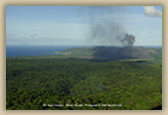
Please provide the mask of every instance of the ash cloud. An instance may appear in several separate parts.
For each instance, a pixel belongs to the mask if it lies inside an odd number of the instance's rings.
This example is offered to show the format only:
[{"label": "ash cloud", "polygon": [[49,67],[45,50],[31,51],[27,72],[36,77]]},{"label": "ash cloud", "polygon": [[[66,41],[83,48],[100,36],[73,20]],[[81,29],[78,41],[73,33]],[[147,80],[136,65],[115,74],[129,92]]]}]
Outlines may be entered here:
[{"label": "ash cloud", "polygon": [[121,41],[124,42],[128,42],[125,44],[129,44],[127,45],[132,46],[135,41],[135,36],[130,34],[131,35],[125,34],[125,36],[123,40]]},{"label": "ash cloud", "polygon": [[122,6],[99,6],[93,7],[95,6],[90,6],[89,9],[89,17],[90,27],[89,40],[93,41],[97,41],[103,44],[114,45],[127,46],[131,46],[134,44],[135,40],[135,36],[131,34],[129,34],[124,26],[123,20],[122,19],[124,16],[125,10],[126,12],[126,7]]}]

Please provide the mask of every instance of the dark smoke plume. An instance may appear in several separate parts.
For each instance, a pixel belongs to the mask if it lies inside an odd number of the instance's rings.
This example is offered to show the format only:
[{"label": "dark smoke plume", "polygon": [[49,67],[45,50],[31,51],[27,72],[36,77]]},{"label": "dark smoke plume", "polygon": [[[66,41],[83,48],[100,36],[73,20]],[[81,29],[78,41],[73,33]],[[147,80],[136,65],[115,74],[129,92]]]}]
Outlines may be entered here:
[{"label": "dark smoke plume", "polygon": [[131,46],[134,44],[135,40],[135,36],[130,34],[131,35],[129,35],[124,26],[122,19],[125,16],[123,15],[126,10],[124,9],[127,7],[115,6],[90,6],[89,9],[89,17],[90,27],[89,40],[92,40],[103,44],[114,45],[127,46]]},{"label": "dark smoke plume", "polygon": [[122,42],[124,41],[127,42],[128,45],[131,46],[132,46],[135,41],[135,37],[136,36],[132,35],[125,34],[125,37]]}]

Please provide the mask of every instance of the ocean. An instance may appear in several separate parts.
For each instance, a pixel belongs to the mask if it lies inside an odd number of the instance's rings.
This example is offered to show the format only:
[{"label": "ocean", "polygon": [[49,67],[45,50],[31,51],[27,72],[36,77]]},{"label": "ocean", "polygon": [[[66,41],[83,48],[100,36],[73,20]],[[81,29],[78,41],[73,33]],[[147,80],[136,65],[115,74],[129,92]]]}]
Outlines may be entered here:
[{"label": "ocean", "polygon": [[58,55],[54,52],[58,51],[62,51],[60,50],[76,47],[92,47],[90,46],[13,46],[15,45],[11,46],[13,45],[8,46],[10,45],[6,46],[6,57],[10,57],[21,56],[33,56],[48,55]]},{"label": "ocean", "polygon": [[[6,57],[10,57],[21,56],[33,56],[48,55],[58,55],[54,52],[58,51],[62,51],[61,50],[70,48],[79,47],[94,47],[92,46],[17,46],[7,45],[6,48]],[[162,46],[145,46],[143,47],[158,48],[162,48]]]}]

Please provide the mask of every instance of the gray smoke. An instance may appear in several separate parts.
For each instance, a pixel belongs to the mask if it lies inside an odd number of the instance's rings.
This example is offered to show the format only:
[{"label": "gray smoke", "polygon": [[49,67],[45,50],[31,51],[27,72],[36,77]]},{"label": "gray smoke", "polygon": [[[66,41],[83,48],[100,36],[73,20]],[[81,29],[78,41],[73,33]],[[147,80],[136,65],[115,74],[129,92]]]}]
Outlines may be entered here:
[{"label": "gray smoke", "polygon": [[131,35],[129,35],[124,26],[123,20],[121,19],[125,16],[123,15],[126,10],[126,7],[116,6],[90,6],[89,9],[89,17],[90,27],[89,40],[92,40],[103,44],[116,45],[127,46],[131,46],[134,44],[135,40],[135,36],[130,34]]},{"label": "gray smoke", "polygon": [[130,46],[132,46],[135,41],[135,37],[136,36],[132,35],[125,34],[125,36],[123,40],[121,41],[124,42],[128,42],[126,43]]}]

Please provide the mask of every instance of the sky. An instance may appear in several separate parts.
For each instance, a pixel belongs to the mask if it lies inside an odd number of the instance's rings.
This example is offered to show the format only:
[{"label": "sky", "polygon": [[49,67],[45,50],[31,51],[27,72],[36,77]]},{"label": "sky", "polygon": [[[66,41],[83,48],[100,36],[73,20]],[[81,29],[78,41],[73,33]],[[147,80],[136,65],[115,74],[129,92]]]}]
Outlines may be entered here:
[{"label": "sky", "polygon": [[105,7],[97,6],[6,6],[6,45],[126,45],[128,44],[124,37],[126,34],[134,36],[135,40],[133,44],[135,46],[143,46],[148,45],[162,46],[162,6],[103,6]]}]

